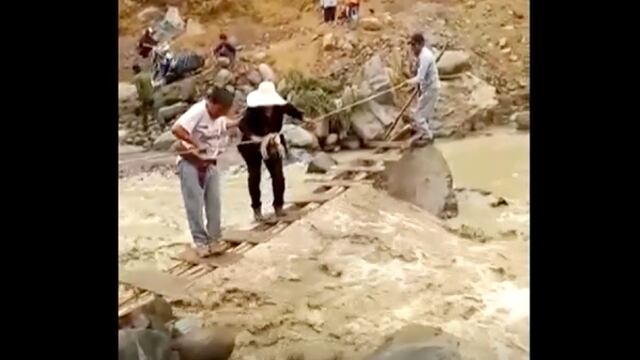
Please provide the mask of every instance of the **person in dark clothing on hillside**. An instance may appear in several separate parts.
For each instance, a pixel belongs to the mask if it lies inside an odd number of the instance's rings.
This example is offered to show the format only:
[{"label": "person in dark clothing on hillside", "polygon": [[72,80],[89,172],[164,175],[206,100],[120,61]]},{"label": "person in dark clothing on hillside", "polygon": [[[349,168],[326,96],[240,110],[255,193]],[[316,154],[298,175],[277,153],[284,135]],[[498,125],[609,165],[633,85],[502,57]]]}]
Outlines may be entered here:
[{"label": "person in dark clothing on hillside", "polygon": [[248,186],[255,220],[259,222],[264,220],[262,213],[260,183],[262,162],[264,162],[271,176],[274,200],[273,205],[277,218],[285,215],[283,208],[284,203],[285,181],[283,170],[283,158],[286,152],[286,145],[284,137],[280,134],[283,124],[283,118],[285,114],[299,120],[303,120],[303,113],[280,96],[277,92],[273,83],[265,80],[259,85],[258,89],[248,94],[247,99],[247,109],[239,124],[239,128],[243,134],[242,141],[256,141],[252,143],[241,143],[237,148],[248,166]]},{"label": "person in dark clothing on hillside", "polygon": [[214,58],[225,57],[229,59],[232,64],[236,54],[236,50],[234,46],[229,42],[226,34],[222,33],[219,37],[220,43],[214,48],[213,52]]},{"label": "person in dark clothing on hillside", "polygon": [[154,116],[154,102],[153,98],[154,90],[152,83],[152,77],[150,73],[142,71],[140,65],[134,64],[132,68],[134,75],[133,81],[135,85],[140,103],[140,110],[142,118],[142,122],[144,130],[147,130],[149,125],[150,119],[153,120]]},{"label": "person in dark clothing on hillside", "polygon": [[146,59],[149,55],[154,47],[159,43],[153,36],[154,32],[152,28],[147,28],[138,42],[137,49],[138,47],[138,52],[141,57]]}]

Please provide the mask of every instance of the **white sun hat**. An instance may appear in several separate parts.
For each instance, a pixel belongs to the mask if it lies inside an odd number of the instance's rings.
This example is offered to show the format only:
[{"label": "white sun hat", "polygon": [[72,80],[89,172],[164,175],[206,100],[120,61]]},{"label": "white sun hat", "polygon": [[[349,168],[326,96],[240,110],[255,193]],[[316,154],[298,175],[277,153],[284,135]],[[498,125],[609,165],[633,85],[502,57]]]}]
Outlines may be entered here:
[{"label": "white sun hat", "polygon": [[247,107],[273,106],[280,105],[284,105],[288,102],[280,96],[277,91],[273,82],[268,81],[264,81],[259,84],[258,89],[253,91],[248,94],[247,99]]}]

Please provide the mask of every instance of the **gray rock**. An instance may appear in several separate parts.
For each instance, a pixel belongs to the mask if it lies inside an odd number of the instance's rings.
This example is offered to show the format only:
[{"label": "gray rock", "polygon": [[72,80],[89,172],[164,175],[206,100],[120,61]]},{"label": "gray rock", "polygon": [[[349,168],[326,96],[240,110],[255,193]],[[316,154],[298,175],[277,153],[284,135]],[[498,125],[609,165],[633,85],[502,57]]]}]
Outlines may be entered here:
[{"label": "gray rock", "polygon": [[125,82],[121,82],[119,83],[118,92],[118,96],[119,102],[123,102],[135,100],[137,99],[137,91],[135,85]]},{"label": "gray rock", "polygon": [[350,150],[355,150],[359,149],[361,145],[360,141],[357,137],[353,136],[348,136],[340,141],[340,147]]},{"label": "gray rock", "polygon": [[[372,93],[375,93],[392,88],[392,81],[385,67],[381,57],[379,55],[375,55],[365,63],[364,70],[364,77],[368,84],[368,86]],[[390,105],[395,105],[395,99],[393,90],[377,96],[374,100],[381,104]]]},{"label": "gray rock", "polygon": [[456,338],[448,334],[444,333],[439,329],[420,325],[408,325],[398,331],[387,338],[383,344],[372,354],[366,357],[365,360],[462,360],[458,346],[458,342]]},{"label": "gray rock", "polygon": [[118,133],[118,138],[119,142],[121,142],[126,138],[128,133],[127,130],[119,130]]},{"label": "gray rock", "polygon": [[354,86],[346,86],[343,91],[342,97],[341,98],[342,106],[346,106],[351,104],[355,102],[359,95],[358,91],[358,87]]},{"label": "gray rock", "polygon": [[184,102],[191,103],[195,100],[197,93],[195,78],[188,78],[160,87],[162,88],[157,89],[154,95],[154,100],[157,108],[174,104],[178,102]]},{"label": "gray rock", "polygon": [[313,134],[301,127],[296,125],[290,124],[283,124],[282,132],[287,142],[287,144],[293,147],[306,148],[318,148],[318,141],[314,134]]},{"label": "gray rock", "polygon": [[218,57],[217,60],[217,64],[223,68],[225,68],[225,69],[229,67],[231,62],[229,58],[225,57]]},{"label": "gray rock", "polygon": [[384,132],[384,127],[377,119],[375,115],[369,111],[364,109],[356,109],[351,116],[351,121],[352,127],[357,136],[365,142],[382,138]]},{"label": "gray rock", "polygon": [[173,341],[173,347],[177,350],[180,355],[180,360],[227,360],[232,354],[235,344],[235,340],[237,332],[231,329],[223,328],[207,328],[205,329],[196,329],[178,338]]},{"label": "gray rock", "polygon": [[285,78],[284,80],[284,78],[280,80],[277,85],[277,90],[281,95],[286,97],[286,96],[288,92],[288,85]]},{"label": "gray rock", "polygon": [[268,55],[264,52],[257,52],[253,57],[254,60],[258,62],[260,62],[265,61],[268,57]]},{"label": "gray rock", "polygon": [[391,106],[387,106],[379,104],[373,101],[369,101],[368,104],[369,109],[383,125],[385,128],[393,123],[399,112],[395,107]]},{"label": "gray rock", "polygon": [[168,334],[161,331],[146,329],[133,329],[129,330],[119,330],[118,335],[118,360],[179,360],[178,353],[171,350],[171,340]]},{"label": "gray rock", "polygon": [[260,74],[262,79],[265,81],[270,81],[275,83],[277,82],[277,78],[274,71],[272,69],[269,65],[262,63],[258,66],[258,70]]},{"label": "gray rock", "polygon": [[249,81],[253,86],[256,86],[262,81],[262,77],[259,71],[255,70],[251,70],[246,76]]},{"label": "gray rock", "polygon": [[167,131],[154,140],[153,145],[153,149],[159,151],[166,151],[170,149],[173,144],[177,141],[171,131]]},{"label": "gray rock", "polygon": [[164,13],[158,8],[154,6],[151,6],[144,9],[137,14],[137,18],[142,22],[145,23],[153,22],[160,19],[164,17]]},{"label": "gray rock", "polygon": [[437,65],[439,74],[442,75],[448,75],[457,74],[465,71],[471,68],[470,60],[470,56],[466,52],[457,50],[445,51]]},{"label": "gray rock", "polygon": [[235,76],[227,69],[220,69],[214,79],[214,85],[220,87],[224,87],[229,84],[233,83],[235,80]]},{"label": "gray rock", "polygon": [[325,145],[330,146],[336,145],[339,139],[338,135],[334,133],[332,133],[328,135],[325,141]]},{"label": "gray rock", "polygon": [[516,128],[519,130],[529,130],[530,120],[530,115],[529,111],[524,111],[522,112],[514,113],[511,118],[511,122],[512,121],[516,123]]},{"label": "gray rock", "polygon": [[309,164],[307,168],[307,173],[316,173],[323,174],[328,172],[333,166],[337,164],[336,160],[328,154],[324,152],[320,152],[315,155],[313,159]]},{"label": "gray rock", "polygon": [[387,181],[387,190],[392,196],[412,203],[436,216],[448,218],[457,214],[457,203],[453,189],[453,181],[451,171],[446,160],[438,149],[432,145],[427,147],[413,149],[405,154],[400,161],[388,164],[383,175]]},{"label": "gray rock", "polygon": [[163,107],[158,110],[158,120],[163,123],[167,123],[177,116],[185,112],[189,108],[189,104],[184,102],[180,102],[169,106]]}]

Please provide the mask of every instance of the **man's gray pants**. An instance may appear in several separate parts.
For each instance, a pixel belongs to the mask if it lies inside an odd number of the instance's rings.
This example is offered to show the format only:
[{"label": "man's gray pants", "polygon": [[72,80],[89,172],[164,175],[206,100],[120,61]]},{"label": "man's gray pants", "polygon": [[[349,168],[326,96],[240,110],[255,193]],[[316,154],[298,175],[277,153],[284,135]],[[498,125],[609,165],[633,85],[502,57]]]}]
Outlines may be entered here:
[{"label": "man's gray pants", "polygon": [[[183,198],[189,226],[193,240],[196,244],[205,245],[209,244],[213,241],[217,241],[221,235],[221,207],[219,185],[219,173],[216,167],[212,165],[208,167],[204,181],[204,186],[200,186],[197,167],[186,161],[181,160],[178,165],[178,174],[180,179]],[[203,207],[204,209],[207,222],[205,228],[203,216]]]},{"label": "man's gray pants", "polygon": [[437,101],[439,91],[437,87],[431,87],[422,92],[418,98],[417,104],[414,116],[414,122],[413,126],[416,131],[420,132],[430,138],[433,138],[433,134],[429,126],[429,124],[435,114],[435,108]]}]

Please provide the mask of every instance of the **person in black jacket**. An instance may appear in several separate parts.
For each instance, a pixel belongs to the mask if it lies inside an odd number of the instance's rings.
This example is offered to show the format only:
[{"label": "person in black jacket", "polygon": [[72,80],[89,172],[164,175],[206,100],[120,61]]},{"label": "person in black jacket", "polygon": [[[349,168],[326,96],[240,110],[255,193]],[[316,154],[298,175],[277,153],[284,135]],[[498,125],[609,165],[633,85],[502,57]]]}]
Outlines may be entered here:
[{"label": "person in black jacket", "polygon": [[[247,95],[247,109],[238,126],[243,133],[241,142],[238,146],[239,151],[246,163],[248,170],[248,185],[255,221],[264,221],[261,206],[261,194],[260,187],[262,162],[264,162],[271,176],[274,197],[273,206],[277,217],[284,216],[283,208],[284,202],[285,180],[283,170],[283,152],[286,152],[286,145],[284,137],[280,134],[283,124],[283,118],[285,114],[302,121],[303,113],[280,96],[277,92],[273,83],[268,81],[263,81],[258,88]],[[285,151],[276,151],[275,148],[279,148]]]}]

